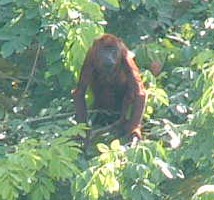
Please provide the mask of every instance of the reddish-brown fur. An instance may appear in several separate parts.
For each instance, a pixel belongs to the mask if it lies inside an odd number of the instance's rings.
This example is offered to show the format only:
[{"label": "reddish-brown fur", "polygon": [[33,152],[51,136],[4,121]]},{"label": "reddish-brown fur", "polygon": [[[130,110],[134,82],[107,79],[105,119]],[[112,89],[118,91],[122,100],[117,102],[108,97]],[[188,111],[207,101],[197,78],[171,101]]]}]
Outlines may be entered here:
[{"label": "reddish-brown fur", "polygon": [[[141,139],[141,131],[140,133],[142,115],[144,111],[146,102],[146,93],[141,79],[139,70],[130,52],[124,43],[120,39],[113,35],[109,34],[105,34],[100,38],[94,41],[93,46],[89,50],[86,57],[81,71],[80,78],[77,89],[73,93],[76,112],[76,118],[78,122],[87,122],[87,109],[85,99],[85,94],[88,86],[90,86],[94,95],[94,108],[119,111],[121,128],[125,133],[131,133],[135,134]],[[108,50],[105,51],[109,46],[116,49],[115,59],[116,59],[115,63],[110,68],[103,57],[108,56]],[[105,52],[103,56],[101,52]]]}]

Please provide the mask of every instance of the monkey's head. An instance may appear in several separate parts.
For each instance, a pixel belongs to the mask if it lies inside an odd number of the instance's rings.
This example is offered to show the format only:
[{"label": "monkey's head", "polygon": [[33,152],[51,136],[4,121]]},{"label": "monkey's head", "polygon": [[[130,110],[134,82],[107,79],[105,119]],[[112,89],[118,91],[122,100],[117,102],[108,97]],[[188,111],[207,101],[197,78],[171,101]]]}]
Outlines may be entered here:
[{"label": "monkey's head", "polygon": [[96,66],[96,69],[101,70],[104,72],[109,74],[114,72],[117,67],[121,65],[121,62],[123,55],[122,56],[121,45],[120,40],[114,36],[109,34],[106,34],[99,39],[95,41],[94,45],[96,48],[96,55],[97,57],[95,59],[98,66]]}]

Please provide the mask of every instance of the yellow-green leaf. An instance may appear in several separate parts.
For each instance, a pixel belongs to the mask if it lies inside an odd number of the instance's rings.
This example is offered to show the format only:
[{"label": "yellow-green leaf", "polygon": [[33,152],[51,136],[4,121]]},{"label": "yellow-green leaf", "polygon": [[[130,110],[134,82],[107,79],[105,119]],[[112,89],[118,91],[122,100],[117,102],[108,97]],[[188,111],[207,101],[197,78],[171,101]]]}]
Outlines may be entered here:
[{"label": "yellow-green leaf", "polygon": [[120,150],[121,149],[120,142],[118,139],[117,140],[113,140],[110,145],[111,149],[114,150]]},{"label": "yellow-green leaf", "polygon": [[102,143],[98,143],[100,144],[97,144],[97,149],[98,147],[99,152],[104,153],[108,152],[109,151],[109,147],[106,145]]},{"label": "yellow-green leaf", "polygon": [[98,199],[99,195],[99,192],[97,186],[94,184],[93,183],[89,189],[89,193],[90,199],[94,200]]}]

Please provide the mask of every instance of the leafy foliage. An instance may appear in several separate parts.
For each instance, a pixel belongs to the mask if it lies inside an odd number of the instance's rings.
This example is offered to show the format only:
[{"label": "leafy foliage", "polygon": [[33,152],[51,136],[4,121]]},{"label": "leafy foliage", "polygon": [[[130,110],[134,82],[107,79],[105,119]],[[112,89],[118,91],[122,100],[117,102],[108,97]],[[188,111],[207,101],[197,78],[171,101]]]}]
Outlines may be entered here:
[{"label": "leafy foliage", "polygon": [[76,164],[78,158],[81,152],[78,147],[78,144],[70,140],[69,134],[52,140],[47,141],[43,140],[27,139],[20,144],[17,148],[16,152],[10,154],[6,154],[4,158],[0,160],[1,165],[0,176],[0,185],[1,191],[0,193],[1,199],[17,199],[20,194],[30,194],[31,199],[50,199],[52,193],[56,191],[56,182],[65,180],[69,177],[72,177],[76,174],[80,172]]},{"label": "leafy foliage", "polygon": [[[97,148],[101,153],[101,155],[93,159],[90,166],[83,173],[77,177],[76,182],[73,187],[73,191],[77,192],[77,199],[81,198],[84,199],[90,198],[91,199],[98,199],[103,196],[104,198],[108,194],[116,198],[128,199],[132,198],[137,199],[153,199],[158,196],[159,193],[157,189],[155,184],[157,176],[161,177],[161,174],[155,166],[158,164],[158,160],[162,158],[166,159],[166,153],[160,144],[154,144],[150,143],[137,145],[136,149],[132,148],[125,149],[125,147],[120,145],[119,140],[115,140],[110,143],[110,148],[106,145],[102,143],[97,144]],[[150,147],[153,146],[157,148],[158,152],[152,152]]]},{"label": "leafy foliage", "polygon": [[[9,200],[18,199],[158,199],[213,199],[213,178],[214,104],[214,59],[213,42],[214,34],[213,1],[201,0],[186,1],[172,0],[165,1],[157,0],[131,0],[127,1],[115,0],[75,0],[71,1],[63,0],[54,1],[50,0],[0,0],[0,137],[0,198]],[[143,132],[145,140],[136,144],[134,140],[127,144],[127,138],[119,138],[110,133],[100,135],[94,133],[91,143],[86,152],[82,151],[85,136],[85,131],[90,129],[83,124],[77,125],[74,119],[73,102],[70,96],[70,92],[75,86],[85,54],[94,39],[105,32],[109,32],[121,37],[136,54],[136,59],[142,71],[142,78],[145,83],[149,97],[144,118],[145,124]],[[107,124],[106,118],[102,118],[100,124],[96,124],[96,133]],[[90,119],[93,124],[97,117],[97,111],[90,111]],[[104,113],[113,122],[115,118],[114,114]],[[88,94],[88,102],[92,100],[90,90]]]}]

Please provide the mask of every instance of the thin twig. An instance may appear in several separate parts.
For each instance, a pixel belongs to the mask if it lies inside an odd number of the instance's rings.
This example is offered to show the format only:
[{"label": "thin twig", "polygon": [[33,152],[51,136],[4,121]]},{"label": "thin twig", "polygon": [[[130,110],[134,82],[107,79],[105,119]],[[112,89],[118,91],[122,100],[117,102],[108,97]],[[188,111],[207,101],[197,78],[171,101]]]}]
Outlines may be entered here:
[{"label": "thin twig", "polygon": [[[40,123],[44,123],[49,121],[53,121],[66,118],[72,116],[76,115],[75,114],[75,112],[72,112],[68,113],[61,113],[53,115],[41,117],[37,117],[24,120],[26,121],[24,122],[31,126],[32,125],[36,125]],[[115,115],[119,114],[117,112],[111,113],[105,110],[99,110],[95,109],[97,110],[88,110],[88,114],[100,113],[108,115]]]},{"label": "thin twig", "polygon": [[31,126],[36,125],[40,123],[45,123],[45,122],[57,120],[66,118],[71,116],[75,114],[74,112],[72,113],[68,113],[56,114],[52,116],[36,117],[37,118],[26,119],[25,122],[26,123]]},{"label": "thin twig", "polygon": [[24,94],[26,94],[33,80],[36,70],[38,60],[41,48],[41,47],[39,44],[36,52],[36,54],[33,65],[30,76],[29,77],[27,84],[24,91]]},{"label": "thin twig", "polygon": [[121,120],[117,120],[117,121],[111,124],[101,128],[99,128],[95,130],[91,131],[90,136],[92,138],[98,135],[102,135],[103,134],[111,131],[121,123]]},{"label": "thin twig", "polygon": [[177,36],[171,35],[166,35],[166,37],[177,42],[186,46],[190,46],[190,42],[185,40],[182,38]]}]

